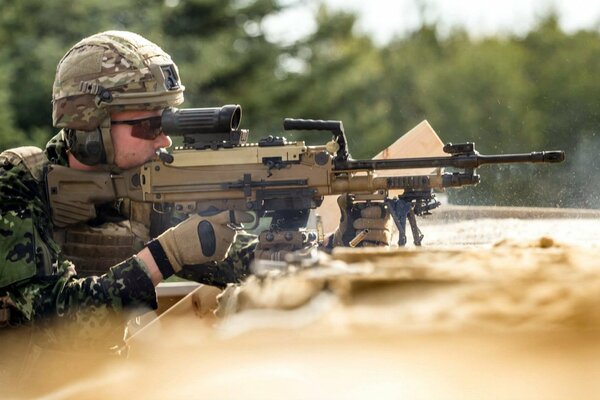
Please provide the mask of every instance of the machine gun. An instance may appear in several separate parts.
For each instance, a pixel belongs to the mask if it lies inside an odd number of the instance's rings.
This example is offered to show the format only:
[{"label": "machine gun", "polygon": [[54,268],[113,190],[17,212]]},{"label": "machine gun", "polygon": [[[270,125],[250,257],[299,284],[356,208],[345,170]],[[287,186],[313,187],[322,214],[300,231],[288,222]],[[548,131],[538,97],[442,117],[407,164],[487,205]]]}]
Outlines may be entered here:
[{"label": "machine gun", "polygon": [[[564,161],[564,151],[535,152],[524,154],[482,155],[477,152],[473,143],[447,144],[444,149],[448,157],[432,157],[377,160],[355,160],[350,156],[342,121],[284,119],[283,130],[328,131],[333,136],[326,145],[308,146],[302,141],[287,141],[285,137],[268,136],[255,143],[248,143],[249,131],[240,128],[241,108],[238,104],[214,108],[166,109],[162,116],[162,128],[167,135],[183,137],[183,146],[175,148],[172,153],[160,152],[157,158],[140,167],[118,173],[79,171],[55,165],[49,167],[47,178],[48,193],[56,226],[63,226],[95,217],[94,205],[125,197],[135,200],[170,206],[179,212],[209,214],[225,210],[253,211],[256,215],[256,226],[262,217],[271,216],[270,226],[260,236],[261,246],[266,249],[283,249],[291,251],[315,245],[320,236],[306,227],[310,212],[320,206],[325,196],[350,194],[358,201],[347,210],[350,214],[357,213],[364,202],[379,203],[390,211],[400,232],[399,245],[406,244],[406,220],[411,224],[415,245],[420,245],[423,236],[417,226],[415,217],[428,213],[439,205],[432,190],[478,184],[480,179],[475,169],[486,164],[515,163],[555,163]],[[384,170],[451,167],[458,171],[426,175],[379,177],[376,172]],[[403,189],[403,195],[389,197],[390,190]]]}]

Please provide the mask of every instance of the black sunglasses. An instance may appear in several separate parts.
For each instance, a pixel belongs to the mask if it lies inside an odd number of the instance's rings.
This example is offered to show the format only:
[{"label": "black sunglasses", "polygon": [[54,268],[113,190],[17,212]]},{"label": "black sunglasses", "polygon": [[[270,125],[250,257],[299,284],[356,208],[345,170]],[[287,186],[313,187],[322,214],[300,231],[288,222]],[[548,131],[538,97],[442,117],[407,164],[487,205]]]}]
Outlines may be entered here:
[{"label": "black sunglasses", "polygon": [[131,120],[111,121],[111,123],[116,125],[123,124],[132,126],[132,136],[138,138],[148,140],[153,140],[157,138],[162,132],[161,116],[155,116],[146,118]]}]

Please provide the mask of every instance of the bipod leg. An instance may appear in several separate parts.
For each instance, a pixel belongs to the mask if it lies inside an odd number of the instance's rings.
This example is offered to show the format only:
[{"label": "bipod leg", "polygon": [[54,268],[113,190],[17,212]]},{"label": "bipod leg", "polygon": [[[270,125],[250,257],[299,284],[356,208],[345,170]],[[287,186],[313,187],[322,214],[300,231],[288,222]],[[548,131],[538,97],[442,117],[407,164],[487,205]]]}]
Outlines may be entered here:
[{"label": "bipod leg", "polygon": [[398,230],[399,234],[398,242],[398,246],[405,246],[407,242],[406,231],[406,223],[407,217],[412,210],[412,204],[403,200],[399,198],[395,200],[390,199],[386,199],[385,202]]},{"label": "bipod leg", "polygon": [[418,227],[416,219],[416,216],[413,209],[411,208],[407,216],[411,229],[413,237],[414,243],[417,246],[421,246],[422,238],[423,240],[424,236]]}]

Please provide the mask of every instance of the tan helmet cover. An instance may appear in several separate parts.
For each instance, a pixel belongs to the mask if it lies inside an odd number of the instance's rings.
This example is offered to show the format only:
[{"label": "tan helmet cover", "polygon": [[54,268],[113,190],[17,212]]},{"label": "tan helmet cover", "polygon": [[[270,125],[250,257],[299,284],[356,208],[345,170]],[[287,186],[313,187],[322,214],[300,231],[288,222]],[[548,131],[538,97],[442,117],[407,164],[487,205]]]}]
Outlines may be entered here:
[{"label": "tan helmet cover", "polygon": [[177,67],[168,54],[155,44],[134,33],[122,31],[107,31],[87,37],[72,47],[58,63],[53,89],[53,125],[58,128],[68,128],[77,130],[90,131],[98,128],[111,112],[129,110],[148,110],[164,108],[182,104],[184,88],[180,81]]}]

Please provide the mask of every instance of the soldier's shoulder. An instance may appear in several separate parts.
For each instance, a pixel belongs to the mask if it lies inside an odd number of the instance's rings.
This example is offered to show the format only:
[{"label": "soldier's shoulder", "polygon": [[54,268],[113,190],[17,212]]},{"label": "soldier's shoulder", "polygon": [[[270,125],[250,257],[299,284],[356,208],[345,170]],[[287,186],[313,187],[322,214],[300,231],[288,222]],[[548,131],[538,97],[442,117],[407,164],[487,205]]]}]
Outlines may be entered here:
[{"label": "soldier's shoulder", "polygon": [[47,249],[48,236],[50,231],[49,213],[44,194],[43,171],[46,159],[41,149],[29,146],[3,151],[0,155],[0,255],[0,288],[20,282],[39,274],[48,274],[51,270],[51,261],[56,250],[52,247]]},{"label": "soldier's shoulder", "polygon": [[43,177],[43,170],[48,161],[46,155],[40,148],[32,146],[24,146],[6,150],[0,153],[0,167],[2,170],[2,175],[8,179],[17,177],[20,179],[31,178],[37,181],[41,181]]},{"label": "soldier's shoulder", "polygon": [[43,151],[37,147],[29,146],[6,150],[0,153],[0,186],[3,203],[9,203],[17,201],[39,199],[43,198],[42,193],[44,167],[47,165],[48,161]]}]

